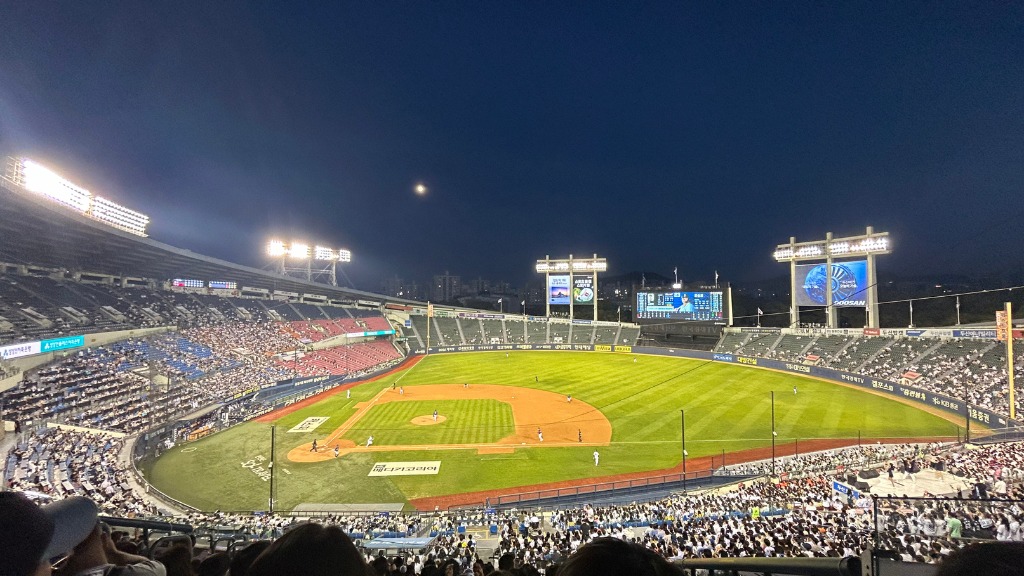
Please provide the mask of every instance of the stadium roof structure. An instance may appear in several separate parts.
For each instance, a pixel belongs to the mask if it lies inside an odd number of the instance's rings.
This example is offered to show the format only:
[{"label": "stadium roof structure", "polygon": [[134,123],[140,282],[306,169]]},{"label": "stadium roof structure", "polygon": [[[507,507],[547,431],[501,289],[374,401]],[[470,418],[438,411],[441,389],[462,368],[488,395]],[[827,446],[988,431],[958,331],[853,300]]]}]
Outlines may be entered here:
[{"label": "stadium roof structure", "polygon": [[0,179],[0,261],[9,263],[115,276],[164,280],[180,278],[233,281],[244,287],[317,294],[336,299],[363,299],[412,305],[420,302],[368,292],[312,282],[199,254],[116,229],[71,211],[38,195],[27,192],[9,180]]}]

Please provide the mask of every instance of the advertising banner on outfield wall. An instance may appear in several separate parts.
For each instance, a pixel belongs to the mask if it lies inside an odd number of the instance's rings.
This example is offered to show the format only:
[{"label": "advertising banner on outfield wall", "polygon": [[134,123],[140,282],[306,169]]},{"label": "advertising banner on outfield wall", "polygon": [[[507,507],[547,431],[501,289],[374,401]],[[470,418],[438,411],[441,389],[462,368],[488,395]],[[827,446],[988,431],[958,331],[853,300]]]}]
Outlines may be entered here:
[{"label": "advertising banner on outfield wall", "polygon": [[995,340],[997,336],[997,331],[994,329],[962,329],[960,330],[953,330],[953,337],[960,338],[986,339]]},{"label": "advertising banner on outfield wall", "polygon": [[[777,328],[732,327],[724,329],[724,332],[732,334],[748,333],[771,334],[804,335],[838,335],[854,337],[863,336],[881,336],[923,338],[955,338],[986,340],[994,340],[995,334],[994,329],[945,329],[941,328],[915,329],[889,328],[876,329],[868,328],[848,328],[832,329],[810,328]],[[1015,338],[1022,338],[1021,330],[1014,330]]]},{"label": "advertising banner on outfield wall", "polygon": [[[433,347],[426,349],[420,348],[414,351],[414,354],[424,354],[464,352],[503,351],[521,350],[522,351],[542,351],[547,350],[570,351],[594,351],[595,347],[592,345],[576,344],[491,344],[489,345],[468,345]],[[618,346],[612,347],[617,350],[624,347]]]},{"label": "advertising banner on outfield wall", "polygon": [[500,320],[505,318],[507,316],[504,314],[482,313],[467,313],[462,312],[458,313],[458,318],[475,319],[491,319]]}]

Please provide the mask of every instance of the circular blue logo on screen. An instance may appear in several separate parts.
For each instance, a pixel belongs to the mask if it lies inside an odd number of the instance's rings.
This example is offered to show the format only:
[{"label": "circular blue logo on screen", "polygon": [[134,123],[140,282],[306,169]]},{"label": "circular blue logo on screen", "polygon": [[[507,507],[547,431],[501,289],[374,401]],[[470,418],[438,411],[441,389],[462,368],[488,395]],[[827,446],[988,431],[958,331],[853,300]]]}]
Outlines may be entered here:
[{"label": "circular blue logo on screen", "polygon": [[[831,269],[832,276],[831,281],[833,297],[833,302],[840,302],[849,300],[857,291],[857,279],[853,270],[845,264],[833,263]],[[811,300],[820,305],[827,305],[826,292],[826,264],[820,264],[811,269],[806,276],[804,283],[804,289],[807,295]]]}]

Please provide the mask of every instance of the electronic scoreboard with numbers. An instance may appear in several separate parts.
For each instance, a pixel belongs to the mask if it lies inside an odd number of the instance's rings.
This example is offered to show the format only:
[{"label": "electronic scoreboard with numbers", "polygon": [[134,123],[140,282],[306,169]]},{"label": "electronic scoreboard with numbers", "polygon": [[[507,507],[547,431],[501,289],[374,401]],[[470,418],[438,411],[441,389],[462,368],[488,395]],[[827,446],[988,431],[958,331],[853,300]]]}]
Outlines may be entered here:
[{"label": "electronic scoreboard with numbers", "polygon": [[723,319],[723,292],[637,292],[636,319],[692,320],[697,321],[718,321]]}]

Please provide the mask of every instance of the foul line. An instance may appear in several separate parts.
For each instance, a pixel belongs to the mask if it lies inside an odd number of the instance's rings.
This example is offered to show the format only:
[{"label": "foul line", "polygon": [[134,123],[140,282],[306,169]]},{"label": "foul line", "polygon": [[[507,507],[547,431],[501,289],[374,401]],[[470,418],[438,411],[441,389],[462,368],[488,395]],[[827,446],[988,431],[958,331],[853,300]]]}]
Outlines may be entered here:
[{"label": "foul line", "polygon": [[[362,409],[357,409],[356,413],[350,417],[339,427],[329,435],[324,444],[329,445],[353,428],[353,427],[369,410],[388,390],[388,386],[384,386]],[[393,382],[397,384],[407,375],[413,371],[419,364],[419,361],[407,370],[402,372],[398,379]]]},{"label": "foul line", "polygon": [[350,417],[328,437],[324,444],[328,445],[333,442],[348,431],[364,416],[368,413],[370,408],[389,390],[386,386],[374,396],[363,408],[357,409],[356,413]]}]

